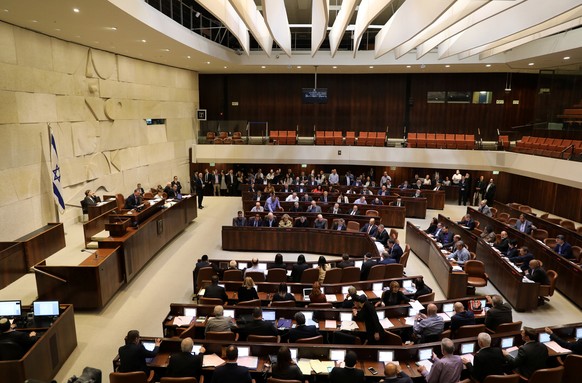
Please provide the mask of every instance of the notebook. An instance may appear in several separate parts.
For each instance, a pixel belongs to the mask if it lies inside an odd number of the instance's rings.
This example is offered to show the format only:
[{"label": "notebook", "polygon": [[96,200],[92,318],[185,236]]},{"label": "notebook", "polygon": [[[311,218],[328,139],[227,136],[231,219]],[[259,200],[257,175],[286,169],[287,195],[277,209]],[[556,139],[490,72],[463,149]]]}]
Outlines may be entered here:
[{"label": "notebook", "polygon": [[351,321],[352,319],[352,313],[350,312],[341,312],[340,315],[340,321],[344,322],[345,321]]},{"label": "notebook", "polygon": [[236,318],[235,317],[235,310],[233,309],[225,309],[223,312],[223,316],[226,317]]}]

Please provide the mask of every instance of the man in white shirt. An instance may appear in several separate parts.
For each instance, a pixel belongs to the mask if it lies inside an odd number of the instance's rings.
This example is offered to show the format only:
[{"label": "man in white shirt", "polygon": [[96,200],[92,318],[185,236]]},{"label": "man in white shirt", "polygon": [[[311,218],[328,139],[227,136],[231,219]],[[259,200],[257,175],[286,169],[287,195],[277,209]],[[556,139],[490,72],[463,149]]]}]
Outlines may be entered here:
[{"label": "man in white shirt", "polygon": [[297,202],[299,201],[299,197],[298,197],[296,192],[294,192],[288,196],[285,200],[287,202]]},{"label": "man in white shirt", "polygon": [[380,185],[386,185],[386,184],[391,181],[391,177],[388,175],[386,171],[383,174],[382,178],[381,176]]},{"label": "man in white shirt", "polygon": [[339,184],[339,176],[337,173],[336,169],[332,169],[331,173],[329,176],[329,182],[331,185],[335,185]]},{"label": "man in white shirt", "polygon": [[261,206],[260,202],[256,202],[255,206],[251,209],[251,212],[263,212],[264,210],[265,209]]},{"label": "man in white shirt", "polygon": [[354,202],[356,204],[363,204],[361,205],[367,204],[366,198],[363,196],[361,197]]}]

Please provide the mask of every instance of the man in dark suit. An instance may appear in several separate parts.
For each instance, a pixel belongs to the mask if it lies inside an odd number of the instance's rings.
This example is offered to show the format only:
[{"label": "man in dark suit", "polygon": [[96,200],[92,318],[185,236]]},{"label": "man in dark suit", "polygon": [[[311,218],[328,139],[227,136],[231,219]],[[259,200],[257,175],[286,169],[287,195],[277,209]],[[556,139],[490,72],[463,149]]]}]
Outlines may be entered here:
[{"label": "man in dark suit", "polygon": [[380,265],[394,264],[397,263],[396,260],[391,257],[388,251],[383,251],[381,255],[382,258],[381,259],[378,263]]},{"label": "man in dark suit", "polygon": [[582,338],[579,338],[573,342],[569,342],[564,340],[559,337],[548,327],[546,327],[545,332],[550,335],[550,339],[554,341],[564,348],[571,350],[573,354],[582,355]]},{"label": "man in dark suit", "polygon": [[366,330],[366,336],[369,344],[379,344],[381,338],[381,334],[383,334],[384,330],[380,322],[376,311],[374,307],[367,299],[365,295],[363,295],[354,297],[354,307],[352,308],[353,320],[365,322]]},{"label": "man in dark suit", "polygon": [[349,254],[345,253],[343,254],[342,255],[342,261],[336,264],[336,267],[341,268],[350,267],[354,266],[355,262],[349,259]]},{"label": "man in dark suit", "polygon": [[510,367],[516,369],[519,373],[527,378],[529,378],[536,370],[546,368],[546,364],[548,357],[548,350],[545,345],[537,341],[537,335],[534,329],[528,327],[524,327],[521,332],[522,339],[524,343],[521,347],[519,347],[517,356],[513,358],[504,350],[502,351],[507,360]]},{"label": "man in dark suit", "polygon": [[146,363],[146,358],[153,358],[158,353],[161,342],[159,338],[155,339],[155,348],[151,351],[146,349],[141,342],[140,338],[139,331],[135,330],[130,330],[125,338],[125,345],[119,348],[118,353],[120,359],[119,372],[128,372],[143,371],[147,376],[149,373],[149,369]]},{"label": "man in dark suit", "polygon": [[236,194],[237,180],[235,175],[234,174],[232,169],[230,169],[228,173],[225,177],[225,183],[227,187],[227,194],[231,196],[237,195]]},{"label": "man in dark suit", "polygon": [[305,325],[306,320],[304,314],[300,312],[297,312],[294,317],[296,323],[296,327],[289,330],[289,342],[293,343],[299,339],[308,338],[314,337],[320,335],[317,329],[314,325],[308,325],[310,326]]},{"label": "man in dark suit", "polygon": [[6,318],[0,318],[0,347],[2,347],[3,342],[7,342],[15,344],[20,347],[14,350],[15,354],[13,359],[19,359],[25,355],[38,339],[36,332],[32,331],[28,333],[12,330],[10,321]]},{"label": "man in dark suit", "polygon": [[460,225],[465,227],[469,230],[473,230],[475,227],[475,222],[472,218],[470,214],[466,214],[461,221],[457,222]]},{"label": "man in dark suit", "polygon": [[85,195],[84,202],[86,205],[87,206],[93,206],[97,204],[95,203],[101,202],[100,198],[97,196],[95,194],[91,189],[85,191]]},{"label": "man in dark suit", "polygon": [[519,250],[519,255],[517,256],[512,257],[508,258],[509,261],[517,265],[521,265],[521,268],[524,272],[528,269],[530,261],[534,258],[532,254],[530,253],[528,248],[526,246],[522,246]]},{"label": "man in dark suit", "polygon": [[329,379],[330,383],[365,383],[364,373],[362,370],[354,368],[357,362],[357,358],[355,352],[350,350],[346,352],[344,360],[345,364],[345,368],[338,367],[334,367],[329,374]]},{"label": "man in dark suit", "polygon": [[314,221],[313,227],[317,229],[327,229],[328,227],[328,223],[327,219],[324,219],[322,215],[323,214],[318,214],[316,219]]},{"label": "man in dark suit", "polygon": [[202,346],[199,353],[199,355],[192,355],[193,343],[192,338],[188,337],[181,341],[181,352],[173,354],[170,357],[167,369],[166,376],[173,377],[196,377],[198,381],[202,372],[203,353],[206,351]]},{"label": "man in dark suit", "polygon": [[277,220],[275,216],[274,216],[272,212],[269,212],[265,218],[263,225],[265,227],[277,227]]},{"label": "man in dark suit", "polygon": [[128,197],[127,198],[125,202],[125,209],[134,209],[138,207],[141,203],[141,198],[140,193],[138,189],[135,189],[133,194]]},{"label": "man in dark suit", "polygon": [[564,235],[560,234],[556,236],[556,241],[557,243],[553,250],[558,254],[561,255],[567,259],[571,259],[573,257],[571,245],[567,242],[566,243]]},{"label": "man in dark suit", "polygon": [[238,211],[237,213],[237,217],[233,218],[233,226],[238,227],[243,227],[247,225],[247,220],[244,216],[242,211]]},{"label": "man in dark suit", "polygon": [[466,178],[462,177],[461,181],[459,183],[458,205],[462,205],[466,206],[470,191],[470,184]]},{"label": "man in dark suit", "polygon": [[389,254],[391,258],[393,258],[398,264],[400,261],[400,259],[403,254],[403,250],[402,249],[398,243],[396,243],[394,239],[390,238],[387,243],[389,248]]},{"label": "man in dark suit", "polygon": [[252,314],[253,320],[244,327],[243,330],[247,335],[275,336],[279,335],[278,334],[277,330],[273,324],[268,322],[264,321],[262,317],[262,311],[260,307],[255,307]]},{"label": "man in dark suit", "polygon": [[291,280],[296,283],[300,282],[303,271],[311,267],[310,266],[310,265],[305,262],[305,256],[302,254],[300,254],[297,259],[297,263],[292,266]]},{"label": "man in dark suit", "polygon": [[299,204],[299,202],[294,202],[293,206],[288,210],[291,212],[302,212],[303,210]]},{"label": "man in dark suit", "polygon": [[247,222],[248,222],[248,226],[253,227],[261,227],[263,226],[263,222],[259,214],[256,214],[255,216],[248,219]]},{"label": "man in dark suit", "polygon": [[335,203],[334,206],[329,209],[328,212],[332,214],[343,214],[342,209],[341,211],[339,203]]},{"label": "man in dark suit", "polygon": [[305,193],[300,199],[301,202],[311,202],[312,200],[311,196],[308,195],[310,194]]},{"label": "man in dark suit", "polygon": [[507,362],[500,348],[494,348],[490,347],[491,343],[491,336],[487,333],[484,332],[479,334],[477,338],[479,347],[479,351],[474,356],[473,364],[465,358],[461,358],[472,378],[479,382],[483,382],[488,375],[502,375],[508,371]]},{"label": "man in dark suit", "polygon": [[549,279],[545,270],[541,266],[541,261],[533,259],[529,263],[529,268],[526,272],[526,277],[531,280],[537,283],[544,285],[549,285],[550,283]]},{"label": "man in dark suit", "polygon": [[243,366],[238,366],[237,362],[238,356],[238,348],[234,345],[230,345],[226,350],[226,364],[216,368],[213,374],[211,383],[251,383],[252,379],[248,369]]},{"label": "man in dark suit", "polygon": [[498,295],[492,295],[494,297],[486,296],[488,302],[488,306],[493,306],[486,312],[485,319],[485,324],[488,329],[495,331],[500,324],[513,322],[512,315],[512,308],[508,304],[504,303],[502,297]]},{"label": "man in dark suit", "polygon": [[[204,186],[203,175],[200,171],[197,176],[195,174],[194,183],[196,194],[198,198],[198,207],[199,209],[203,209],[202,200],[203,202],[204,192]],[[169,198],[169,193],[168,196]]]},{"label": "man in dark suit", "polygon": [[346,230],[347,226],[346,228],[345,220],[343,219],[339,219],[338,221],[333,223],[332,228],[332,230],[341,231],[342,231]]},{"label": "man in dark suit", "polygon": [[532,229],[536,228],[535,227],[530,221],[526,220],[524,214],[520,214],[519,218],[516,222],[514,226],[514,230],[515,229],[529,235],[531,234]]},{"label": "man in dark suit", "polygon": [[493,203],[496,190],[496,186],[494,183],[493,179],[490,179],[490,180],[486,188],[485,189],[485,194],[484,199],[485,199],[491,204]]},{"label": "man in dark suit", "polygon": [[443,246],[451,241],[451,236],[449,232],[448,226],[444,225],[437,238],[437,242],[438,242],[444,245]]},{"label": "man in dark suit", "polygon": [[404,207],[405,205],[405,204],[401,199],[399,196],[395,201],[390,202],[389,205],[394,206],[400,207]]},{"label": "man in dark suit", "polygon": [[467,325],[472,325],[476,324],[475,319],[474,313],[471,311],[467,311],[464,306],[461,302],[457,302],[453,305],[455,313],[451,318],[451,323],[450,328],[452,333],[454,334],[458,328]]},{"label": "man in dark suit", "polygon": [[376,241],[382,243],[383,246],[386,247],[388,246],[389,233],[388,232],[383,224],[379,224],[381,225],[378,225],[378,228],[376,236]]},{"label": "man in dark suit", "polygon": [[508,250],[509,246],[509,240],[508,235],[506,231],[501,231],[500,235],[500,239],[499,243],[495,244],[494,245],[495,248],[499,250],[502,254],[506,254]]},{"label": "man in dark suit", "polygon": [[372,257],[370,253],[366,253],[364,256],[364,260],[361,267],[361,273],[360,280],[363,281],[367,280],[369,272],[372,266],[377,265],[377,260],[370,257]]},{"label": "man in dark suit", "polygon": [[370,218],[369,222],[364,225],[360,230],[362,232],[366,233],[372,237],[375,237],[377,233],[378,227],[375,223],[375,219],[374,218]]},{"label": "man in dark suit", "polygon": [[294,227],[309,227],[309,222],[305,216],[300,216],[299,219],[295,220],[294,221]]},{"label": "man in dark suit", "polygon": [[216,298],[221,299],[225,303],[229,300],[224,287],[218,285],[219,280],[218,275],[213,275],[211,278],[211,284],[206,287],[204,295],[205,298]]}]

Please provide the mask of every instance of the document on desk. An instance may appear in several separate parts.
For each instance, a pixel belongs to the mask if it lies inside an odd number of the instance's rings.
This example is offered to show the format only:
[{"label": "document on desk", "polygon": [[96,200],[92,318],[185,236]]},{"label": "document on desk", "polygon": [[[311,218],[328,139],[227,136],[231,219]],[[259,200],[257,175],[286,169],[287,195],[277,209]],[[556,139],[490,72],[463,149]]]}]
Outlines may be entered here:
[{"label": "document on desk", "polygon": [[324,328],[336,328],[337,326],[337,322],[334,320],[325,320],[324,326],[326,327]]},{"label": "document on desk", "polygon": [[334,303],[332,302],[337,302],[337,299],[336,294],[325,294],[325,295],[327,302]]},{"label": "document on desk", "polygon": [[341,323],[340,330],[345,330],[349,331],[358,330],[359,328],[358,324],[354,321],[342,321]]},{"label": "document on desk", "polygon": [[333,361],[322,361],[315,359],[310,360],[310,365],[313,371],[317,374],[328,374],[330,370],[334,367],[335,367],[335,362]]},{"label": "document on desk", "polygon": [[312,369],[310,362],[310,359],[306,359],[302,358],[297,362],[297,364],[304,376],[305,375],[311,375]]},{"label": "document on desk", "polygon": [[390,328],[394,326],[390,320],[389,318],[382,318],[384,319],[380,320],[380,323],[384,329]]},{"label": "document on desk", "polygon": [[548,348],[552,350],[558,354],[564,354],[571,353],[572,351],[568,349],[562,347],[557,343],[554,341],[550,341],[544,343]]},{"label": "document on desk", "polygon": [[461,266],[455,265],[453,266],[452,267],[452,271],[455,272],[459,272],[463,271],[463,268]]},{"label": "document on desk", "polygon": [[362,290],[357,290],[356,293],[358,295],[363,295],[366,293]]},{"label": "document on desk", "polygon": [[193,317],[191,316],[175,316],[174,319],[173,324],[176,326],[189,326],[191,323],[193,319]]},{"label": "document on desk", "polygon": [[424,307],[421,303],[416,300],[411,300],[409,303],[410,306],[417,311],[420,311],[424,309]]},{"label": "document on desk", "polygon": [[238,357],[237,361],[237,365],[246,367],[252,370],[256,370],[258,366],[258,357],[254,356],[247,356],[243,357]]},{"label": "document on desk", "polygon": [[406,325],[410,325],[413,326],[415,322],[415,318],[417,317],[413,316],[411,317],[406,317],[405,319],[405,323]]},{"label": "document on desk", "polygon": [[472,354],[463,354],[465,355],[461,355],[461,357],[467,359],[469,363],[473,363],[474,359],[474,355]]},{"label": "document on desk", "polygon": [[424,366],[426,368],[427,372],[430,372],[431,369],[433,364],[431,361],[427,360],[421,360],[423,361],[418,361],[417,364],[419,366]]},{"label": "document on desk", "polygon": [[448,314],[443,312],[444,313],[437,313],[437,315],[441,317],[444,321],[450,321],[451,319]]},{"label": "document on desk", "polygon": [[215,354],[213,353],[214,354],[204,355],[203,358],[203,367],[217,367],[222,365],[226,362],[221,358]]}]

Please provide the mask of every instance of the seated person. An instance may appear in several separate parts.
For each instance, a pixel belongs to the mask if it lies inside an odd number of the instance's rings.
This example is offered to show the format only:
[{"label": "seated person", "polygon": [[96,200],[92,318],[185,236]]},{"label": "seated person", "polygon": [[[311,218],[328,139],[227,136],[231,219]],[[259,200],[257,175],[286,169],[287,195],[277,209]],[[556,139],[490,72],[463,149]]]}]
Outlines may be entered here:
[{"label": "seated person", "polygon": [[416,290],[413,297],[414,300],[417,300],[419,296],[420,296],[432,293],[432,289],[430,287],[426,286],[423,279],[422,278],[418,278],[414,280],[414,283]]},{"label": "seated person", "polygon": [[298,220],[297,218],[294,222],[294,227],[309,227],[309,221],[308,221],[306,216],[300,216]]},{"label": "seated person", "polygon": [[223,303],[228,303],[228,297],[224,287],[218,285],[219,279],[217,275],[212,275],[211,280],[211,284],[205,287],[204,298],[216,298],[221,299]]},{"label": "seated person", "polygon": [[429,234],[433,234],[436,232],[438,224],[438,219],[435,217],[433,217],[429,226],[425,231],[425,233]]},{"label": "seated person", "polygon": [[510,259],[513,258],[518,257],[520,254],[520,250],[518,246],[518,242],[516,239],[512,239],[508,241],[508,244],[507,251],[504,253],[506,257]]},{"label": "seated person", "polygon": [[450,328],[453,335],[457,331],[459,327],[467,325],[472,325],[476,324],[475,319],[474,313],[465,309],[464,305],[460,302],[456,302],[453,307],[454,307],[455,314],[451,318],[451,323]]},{"label": "seated person", "polygon": [[460,225],[465,227],[469,230],[473,230],[475,227],[475,222],[472,218],[470,214],[466,214],[461,221],[457,222]]},{"label": "seated person", "polygon": [[365,196],[362,196],[359,198],[355,201],[354,200],[354,204],[362,205],[366,205],[367,203]]},{"label": "seated person", "polygon": [[320,335],[317,329],[314,325],[308,325],[310,326],[305,325],[306,320],[304,314],[301,312],[296,312],[294,318],[296,323],[296,327],[289,330],[289,342],[292,343],[296,342],[298,339],[309,338],[314,337]]},{"label": "seated person", "polygon": [[261,227],[263,226],[263,222],[259,214],[255,214],[255,216],[250,218],[248,221],[248,226],[255,227]]},{"label": "seated person", "polygon": [[254,257],[251,261],[251,267],[246,268],[244,273],[244,277],[246,277],[248,271],[249,272],[262,272],[264,275],[264,270],[260,268],[258,258]]},{"label": "seated person", "polygon": [[354,286],[350,286],[347,293],[341,306],[343,308],[353,308],[354,306],[354,299],[357,295],[357,291],[355,287]]},{"label": "seated person", "polygon": [[243,283],[238,290],[238,302],[251,301],[249,300],[259,299],[258,294],[255,288],[255,283],[251,277],[245,277]]},{"label": "seated person", "polygon": [[196,377],[199,381],[202,371],[203,355],[205,351],[204,347],[201,347],[198,355],[193,355],[192,351],[193,347],[193,341],[189,336],[181,341],[181,352],[173,354],[170,357],[166,373],[166,376],[171,377]]},{"label": "seated person", "polygon": [[352,210],[347,214],[352,215],[359,215],[360,213],[359,214],[359,209],[357,205],[353,205]]},{"label": "seated person", "polygon": [[524,233],[528,235],[530,235],[532,230],[536,228],[531,222],[525,219],[525,215],[524,214],[520,214],[519,218],[516,222],[513,228]]},{"label": "seated person", "polygon": [[517,256],[508,258],[509,261],[519,266],[520,264],[522,270],[525,271],[527,270],[529,266],[529,262],[534,258],[533,254],[530,253],[528,247],[524,246],[522,246],[519,250],[519,255]]},{"label": "seated person", "polygon": [[238,348],[234,345],[229,345],[226,350],[226,364],[216,367],[212,375],[211,383],[223,383],[227,382],[248,383],[253,382],[248,368],[237,364],[238,354]]},{"label": "seated person", "polygon": [[398,198],[394,201],[392,201],[388,204],[391,206],[402,207],[406,206],[400,197],[396,197]]},{"label": "seated person", "polygon": [[451,243],[452,237],[451,233],[449,233],[449,229],[447,225],[443,225],[443,226],[438,235],[439,236],[435,236],[437,242],[442,244],[443,248],[444,247],[450,243]]},{"label": "seated person", "polygon": [[323,214],[318,214],[316,220],[315,218],[313,227],[317,229],[327,229],[328,227],[328,223],[327,219],[324,219],[322,215]]},{"label": "seated person", "polygon": [[19,359],[25,355],[38,339],[36,332],[32,331],[27,334],[27,333],[19,331],[15,331],[12,327],[10,321],[6,318],[0,318],[0,347],[2,347],[2,342],[8,342],[16,344],[20,347],[20,354],[17,358],[15,354],[15,359]]},{"label": "seated person", "polygon": [[282,218],[279,223],[279,227],[285,228],[289,228],[293,227],[293,222],[288,214],[284,214],[282,217]]},{"label": "seated person", "polygon": [[268,264],[267,269],[271,269],[278,268],[286,269],[287,267],[286,263],[283,262],[283,255],[279,253],[275,255],[274,263],[270,264]]},{"label": "seated person", "polygon": [[361,267],[360,280],[363,281],[367,280],[369,273],[370,269],[379,262],[374,258],[372,258],[372,254],[368,252],[368,253],[364,254],[364,259]]},{"label": "seated person", "polygon": [[350,258],[349,254],[345,253],[343,254],[342,255],[342,261],[336,264],[336,267],[340,268],[351,267],[355,265],[355,263],[352,259],[351,261]]},{"label": "seated person", "polygon": [[387,231],[385,227],[383,224],[379,224],[375,240],[381,243],[385,248],[388,247],[388,241],[390,237],[388,230]]},{"label": "seated person", "polygon": [[390,238],[387,242],[387,243],[389,250],[388,250],[390,257],[394,259],[398,264],[403,254],[403,251],[399,244],[392,238]]},{"label": "seated person", "polygon": [[506,231],[501,231],[500,234],[500,241],[494,245],[494,248],[498,249],[501,253],[505,255],[507,252],[509,248],[509,239],[508,235]]},{"label": "seated person", "polygon": [[341,231],[345,231],[347,228],[346,224],[344,219],[340,218],[337,222],[334,222],[332,226],[332,230]]},{"label": "seated person", "polygon": [[291,279],[291,281],[296,283],[300,282],[303,271],[309,268],[309,264],[307,264],[305,260],[305,256],[302,254],[300,254],[297,259],[297,263],[292,266]]},{"label": "seated person", "polygon": [[461,240],[461,236],[459,234],[455,234],[450,242],[447,243],[443,243],[442,249],[449,250],[449,251],[454,252],[456,249],[456,243]]},{"label": "seated person", "polygon": [[243,227],[247,225],[247,220],[244,216],[243,212],[242,211],[238,211],[237,213],[237,217],[233,218],[232,225],[235,227]]},{"label": "seated person", "polygon": [[365,224],[360,230],[360,232],[368,233],[371,237],[375,237],[377,233],[378,227],[375,223],[375,218],[370,218],[368,223]]},{"label": "seated person", "polygon": [[450,260],[455,260],[457,264],[458,264],[462,266],[466,261],[470,260],[470,253],[465,246],[465,245],[463,241],[460,240],[456,242],[456,251],[452,253],[448,256],[446,257]]},{"label": "seated person", "polygon": [[293,206],[288,210],[291,212],[302,212],[303,210],[299,204],[299,202],[294,202]]},{"label": "seated person", "polygon": [[141,194],[139,190],[140,189],[135,189],[133,194],[126,198],[124,209],[134,209],[138,207],[141,203]]},{"label": "seated person", "polygon": [[286,197],[285,201],[288,202],[297,202],[299,201],[299,197],[298,197],[296,192],[293,192],[293,193]]},{"label": "seated person", "polygon": [[223,317],[224,311],[224,307],[219,305],[214,307],[213,316],[208,318],[206,322],[205,329],[205,334],[210,331],[211,332],[232,332],[232,329],[236,327],[236,323],[234,318],[228,317]]},{"label": "seated person", "polygon": [[325,303],[327,302],[325,294],[323,294],[320,283],[321,282],[315,281],[312,286],[312,290],[309,296],[310,303]]},{"label": "seated person", "polygon": [[406,373],[402,372],[398,363],[396,362],[389,362],[385,364],[384,372],[385,378],[383,382],[386,383],[413,383],[412,379]]},{"label": "seated person", "polygon": [[311,201],[311,202],[310,206],[306,209],[306,212],[311,213],[321,213],[322,211],[320,206],[318,205],[317,205],[316,201]]},{"label": "seated person", "polygon": [[571,245],[567,242],[565,240],[565,236],[561,234],[560,234],[556,236],[556,245],[553,250],[558,254],[561,255],[567,259],[571,259],[573,258],[572,249]]},{"label": "seated person", "polygon": [[374,205],[383,205],[383,202],[377,197],[376,197],[372,200],[371,204]]},{"label": "seated person", "polygon": [[385,290],[382,295],[381,300],[375,304],[375,307],[380,307],[398,305],[407,303],[411,300],[404,295],[400,289],[400,284],[396,281],[392,281],[390,284],[389,289]]},{"label": "seated person", "polygon": [[573,342],[569,342],[562,339],[558,336],[548,327],[544,328],[545,333],[550,334],[550,339],[554,341],[564,348],[571,350],[573,354],[582,355],[582,338],[578,338]]},{"label": "seated person", "polygon": [[419,313],[415,319],[413,330],[413,335],[419,343],[432,342],[438,340],[440,335],[444,329],[444,319],[437,314],[437,306],[431,303],[427,307],[427,314]]},{"label": "seated person", "polygon": [[273,364],[272,369],[272,377],[276,379],[291,380],[297,380],[303,382],[303,374],[300,369],[291,358],[291,354],[290,350],[287,346],[283,346],[278,350],[277,357],[277,361]]},{"label": "seated person", "polygon": [[348,382],[353,383],[364,383],[365,381],[364,372],[360,369],[356,368],[357,361],[357,357],[354,351],[348,350],[345,355],[344,360],[345,367],[334,367],[329,374],[329,383],[344,383]]},{"label": "seated person", "polygon": [[511,306],[506,303],[504,303],[503,298],[499,295],[494,295],[492,296],[486,296],[487,302],[487,306],[492,307],[485,313],[485,321],[484,323],[489,330],[495,331],[500,324],[513,322],[512,315],[512,310]]},{"label": "seated person", "polygon": [[442,358],[435,358],[430,372],[423,366],[418,367],[418,372],[422,374],[428,383],[439,382],[458,382],[460,378],[463,368],[463,364],[460,356],[452,354],[454,353],[455,346],[452,340],[448,338],[442,338],[441,345]]},{"label": "seated person", "polygon": [[273,213],[271,212],[269,212],[266,216],[264,220],[263,227],[269,227],[274,228],[272,227],[277,227],[277,220]]},{"label": "seated person", "polygon": [[482,239],[488,243],[495,243],[497,237],[491,225],[486,225],[483,231],[480,236]]},{"label": "seated person", "polygon": [[506,350],[502,351],[508,362],[510,368],[516,369],[518,373],[528,378],[537,370],[547,368],[548,348],[543,344],[538,341],[537,334],[534,329],[528,327],[524,327],[521,332],[522,339],[524,343],[523,345],[519,347],[517,356],[515,358],[511,357]]},{"label": "seated person", "polygon": [[500,348],[498,347],[491,347],[491,336],[487,333],[484,332],[479,334],[477,338],[479,350],[474,356],[473,363],[469,362],[466,358],[462,358],[463,363],[469,372],[472,378],[479,382],[483,382],[488,375],[503,375],[508,371],[507,362]]},{"label": "seated person", "polygon": [[260,202],[256,202],[255,206],[251,209],[251,212],[263,212],[264,210],[265,209],[261,206]]},{"label": "seated person", "polygon": [[283,282],[279,284],[278,290],[276,294],[274,296],[273,294],[272,302],[283,301],[288,301],[290,300],[295,301],[295,296],[287,291],[287,284]]},{"label": "seated person", "polygon": [[339,203],[335,203],[334,206],[329,209],[328,212],[332,214],[343,214],[343,212],[340,207]]},{"label": "seated person", "polygon": [[95,194],[92,190],[86,190],[85,192],[85,196],[84,201],[87,207],[88,206],[92,206],[96,205],[99,202],[101,202],[100,198],[97,196]]},{"label": "seated person", "polygon": [[267,322],[263,320],[262,315],[262,309],[259,307],[255,307],[252,314],[253,320],[244,327],[244,332],[248,335],[273,336],[277,336],[278,332],[273,323]]},{"label": "seated person", "polygon": [[381,255],[382,258],[381,259],[378,263],[379,264],[393,264],[397,263],[395,259],[391,257],[388,251],[383,251]]},{"label": "seated person", "polygon": [[149,373],[149,368],[146,363],[146,358],[153,358],[158,353],[161,342],[161,339],[157,338],[155,340],[155,348],[151,351],[147,350],[140,341],[139,330],[130,330],[125,338],[125,345],[119,348],[118,352],[120,363],[118,370],[120,372],[128,372],[143,371],[147,376]]},{"label": "seated person", "polygon": [[525,276],[529,279],[537,283],[544,285],[549,285],[550,283],[549,279],[546,272],[542,266],[539,260],[532,259],[529,263],[529,268],[525,272]]}]

